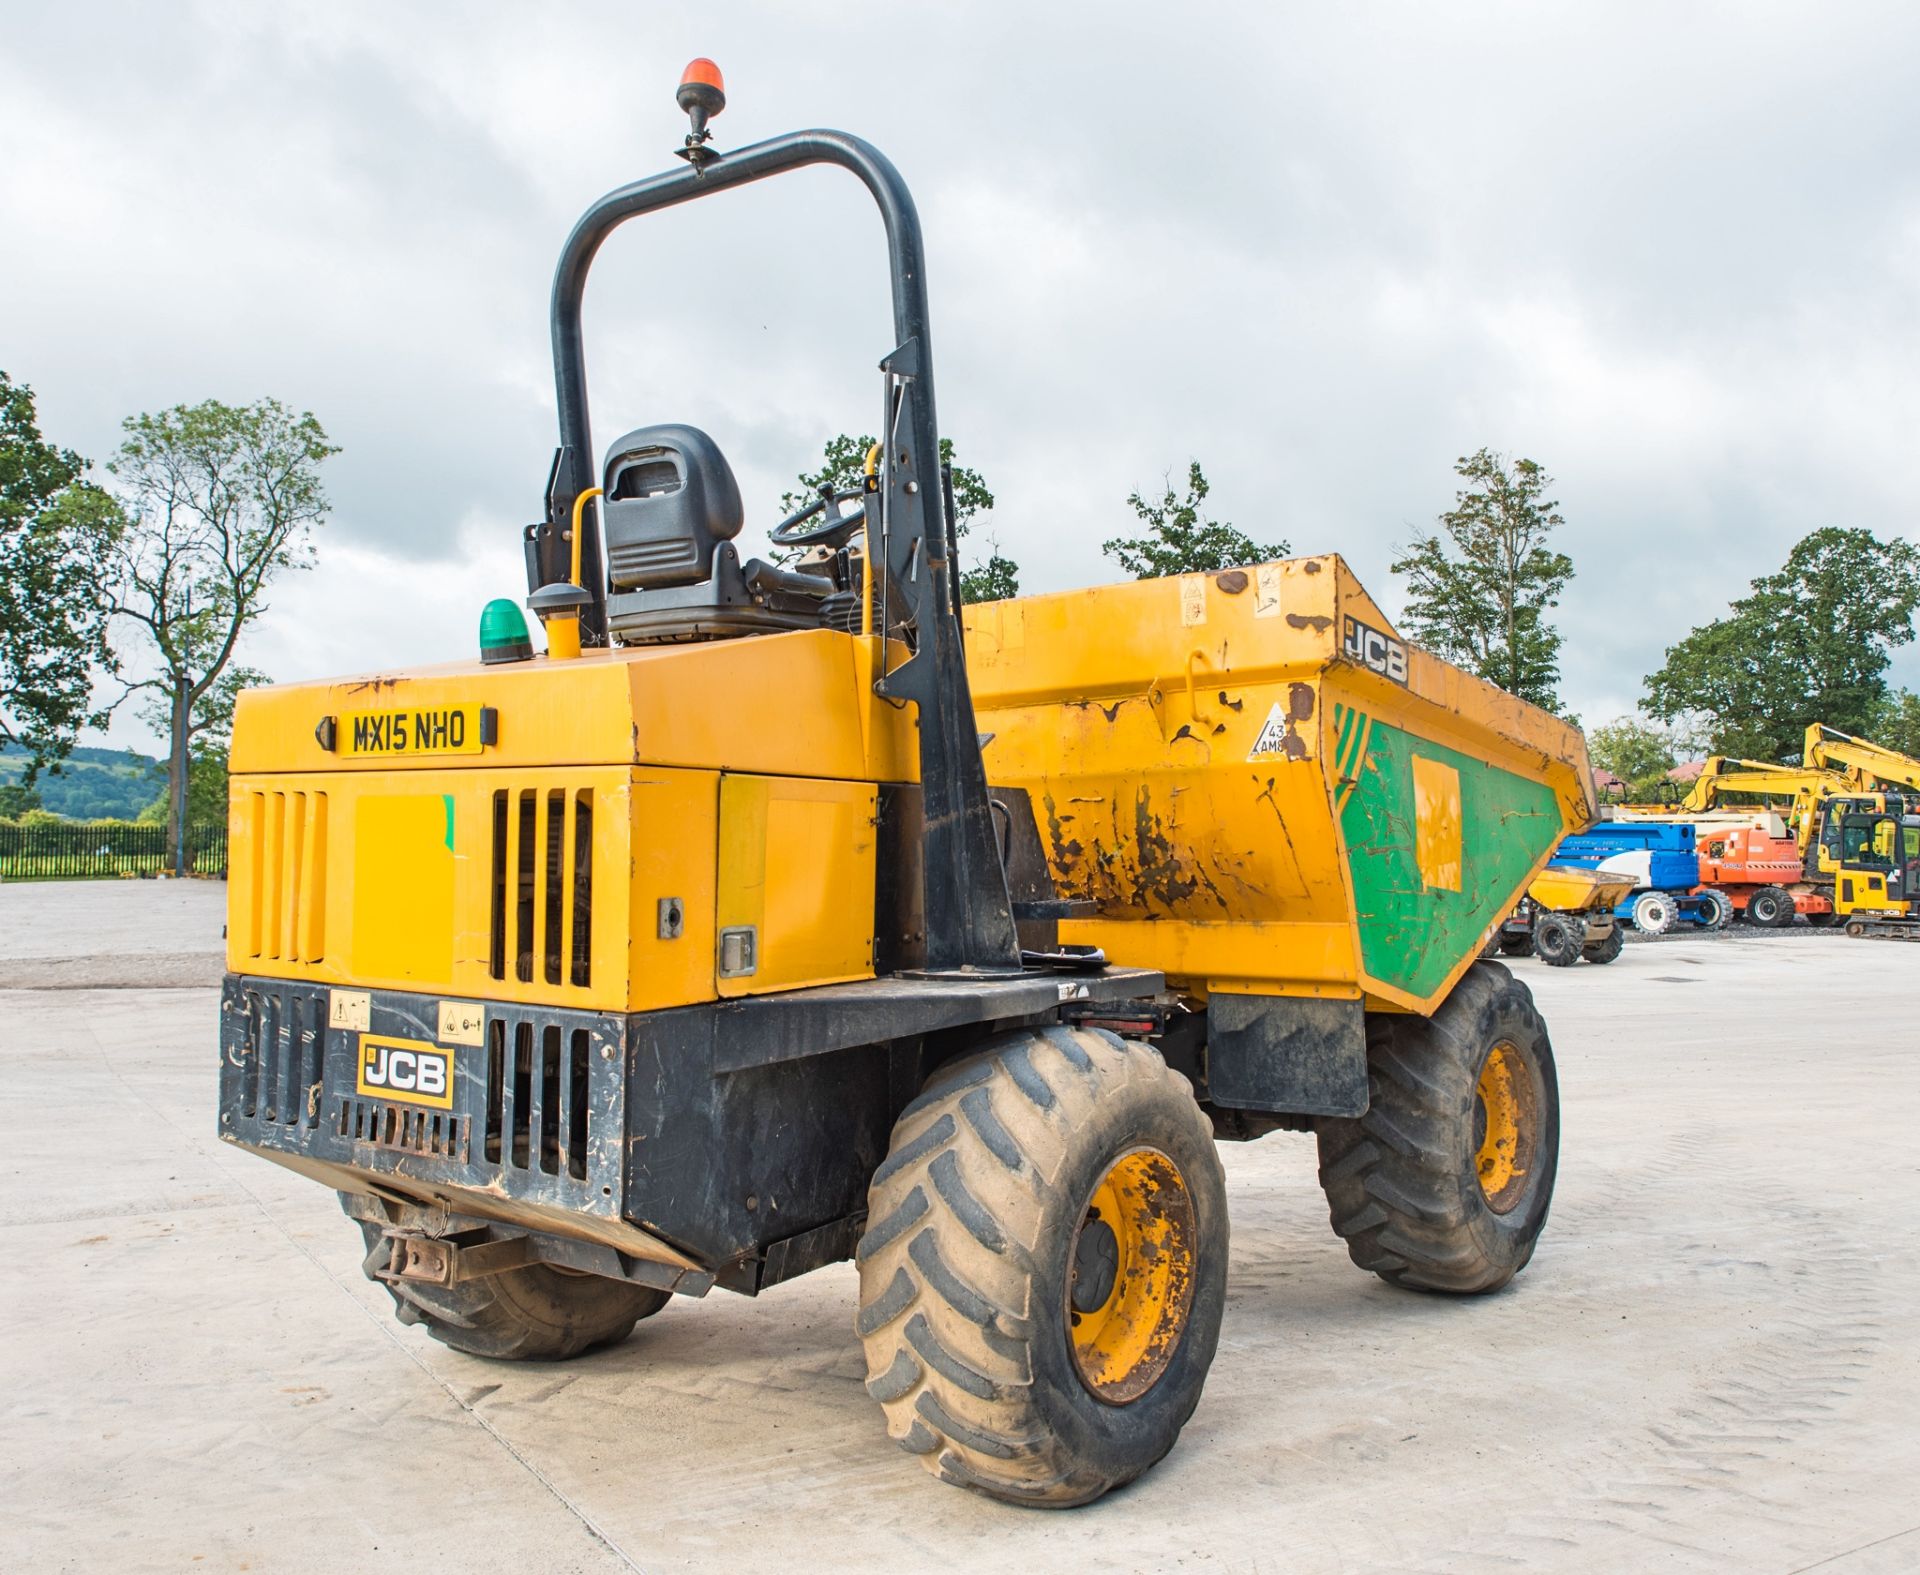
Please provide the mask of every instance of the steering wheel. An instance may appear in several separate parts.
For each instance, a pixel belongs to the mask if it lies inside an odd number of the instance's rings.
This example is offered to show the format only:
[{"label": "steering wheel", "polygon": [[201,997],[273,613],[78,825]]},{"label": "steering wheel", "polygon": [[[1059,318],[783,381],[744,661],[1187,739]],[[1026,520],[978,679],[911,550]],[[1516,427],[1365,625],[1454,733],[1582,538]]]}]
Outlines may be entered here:
[{"label": "steering wheel", "polygon": [[[841,491],[823,487],[817,500],[784,519],[771,530],[770,539],[777,546],[804,546],[822,543],[842,544],[867,521],[864,504],[847,514],[839,513],[838,505],[865,497],[864,489],[857,488]],[[827,518],[810,527],[805,523],[831,508]]]}]

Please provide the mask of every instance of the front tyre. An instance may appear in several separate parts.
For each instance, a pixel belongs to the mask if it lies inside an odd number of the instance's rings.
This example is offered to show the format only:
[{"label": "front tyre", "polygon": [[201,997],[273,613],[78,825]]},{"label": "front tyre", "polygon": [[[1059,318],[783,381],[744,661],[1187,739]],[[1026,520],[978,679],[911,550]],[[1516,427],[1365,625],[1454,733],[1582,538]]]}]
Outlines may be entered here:
[{"label": "front tyre", "polygon": [[1322,1119],[1317,1126],[1321,1179],[1334,1226],[1356,1264],[1399,1286],[1454,1294],[1496,1290],[1526,1266],[1546,1221],[1557,1167],[1559,1124],[1557,1080],[1549,1037],[1529,992],[1502,964],[1474,963],[1433,1017],[1370,1013],[1367,1019],[1370,1108],[1360,1119]]},{"label": "front tyre", "polygon": [[1580,932],[1575,928],[1575,922],[1556,914],[1541,915],[1536,922],[1533,934],[1533,947],[1539,958],[1550,966],[1569,967],[1579,959],[1582,944]]},{"label": "front tyre", "polygon": [[1139,1476],[1167,1453],[1196,1405],[1215,1350],[1224,1302],[1228,1236],[1223,1174],[1210,1126],[1184,1080],[1150,1047],[1098,1031],[1055,1027],[1006,1035],[940,1071],[896,1123],[888,1156],[871,1181],[867,1231],[857,1251],[861,1301],[857,1327],[866,1349],[869,1391],[883,1406],[890,1435],[937,1476],[1005,1501],[1044,1507],[1081,1505]]},{"label": "front tyre", "polygon": [[1721,931],[1731,924],[1734,914],[1733,904],[1725,894],[1717,891],[1705,891],[1699,895],[1700,926],[1707,931]]}]

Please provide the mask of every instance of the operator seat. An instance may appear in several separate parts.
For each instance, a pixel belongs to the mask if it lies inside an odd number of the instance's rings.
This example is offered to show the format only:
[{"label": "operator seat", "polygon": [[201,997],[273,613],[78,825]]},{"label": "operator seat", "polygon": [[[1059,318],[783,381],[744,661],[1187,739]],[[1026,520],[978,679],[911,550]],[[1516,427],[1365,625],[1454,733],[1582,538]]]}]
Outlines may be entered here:
[{"label": "operator seat", "polygon": [[834,589],[831,581],[752,559],[743,566],[733,543],[745,520],[741,496],[729,463],[707,433],[683,424],[660,424],[631,431],[611,446],[603,471],[602,522],[610,589],[607,607],[609,634],[627,645],[724,638],[822,625],[820,600]]}]

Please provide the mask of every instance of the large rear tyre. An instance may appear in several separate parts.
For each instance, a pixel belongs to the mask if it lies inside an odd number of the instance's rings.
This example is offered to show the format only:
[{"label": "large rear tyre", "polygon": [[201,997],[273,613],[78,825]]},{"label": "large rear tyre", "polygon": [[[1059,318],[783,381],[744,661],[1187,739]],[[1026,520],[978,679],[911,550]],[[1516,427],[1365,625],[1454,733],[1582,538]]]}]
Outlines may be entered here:
[{"label": "large rear tyre", "polygon": [[1503,1286],[1528,1263],[1547,1218],[1557,1166],[1559,1119],[1556,1072],[1548,1034],[1526,987],[1500,964],[1475,963],[1432,1018],[1384,1014],[1367,1017],[1370,1108],[1359,1120],[1323,1119],[1317,1125],[1321,1179],[1334,1227],[1357,1265],[1399,1286],[1450,1293],[1483,1293]]},{"label": "large rear tyre", "polygon": [[1009,1502],[1045,1507],[1081,1505],[1138,1476],[1167,1454],[1198,1401],[1216,1346],[1224,1302],[1228,1235],[1223,1173],[1210,1128],[1188,1085],[1152,1048],[1102,1032],[1054,1027],[1005,1035],[939,1072],[896,1123],[888,1156],[871,1181],[867,1231],[857,1251],[861,1304],[856,1326],[866,1349],[869,1391],[884,1407],[889,1434],[939,1478]]},{"label": "large rear tyre", "polygon": [[362,1271],[391,1294],[400,1323],[421,1326],[440,1343],[468,1354],[497,1360],[562,1361],[623,1340],[638,1321],[659,1311],[670,1299],[670,1293],[636,1286],[618,1280],[535,1264],[445,1287],[381,1279],[378,1271],[386,1266],[390,1254],[379,1225],[361,1221],[366,1250]]},{"label": "large rear tyre", "polygon": [[1502,955],[1510,957],[1523,957],[1533,954],[1534,942],[1531,933],[1524,934],[1502,934],[1499,939],[1499,951]]},{"label": "large rear tyre", "polygon": [[1792,895],[1775,885],[1758,888],[1750,897],[1746,912],[1750,922],[1763,928],[1783,928],[1792,925],[1796,910]]}]

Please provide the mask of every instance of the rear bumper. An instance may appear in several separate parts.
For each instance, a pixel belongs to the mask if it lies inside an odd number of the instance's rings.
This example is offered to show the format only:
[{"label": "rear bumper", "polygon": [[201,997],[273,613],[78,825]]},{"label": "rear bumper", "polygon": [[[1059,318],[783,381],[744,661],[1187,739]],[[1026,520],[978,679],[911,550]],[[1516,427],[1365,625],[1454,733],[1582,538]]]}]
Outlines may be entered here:
[{"label": "rear bumper", "polygon": [[[483,1022],[476,1043],[442,1043],[441,998],[389,991],[343,992],[304,982],[231,975],[224,980],[221,1005],[219,1135],[344,1192],[369,1192],[595,1242],[678,1269],[694,1267],[692,1256],[623,1219],[626,1016],[472,1002]],[[377,1058],[366,1070],[376,1082],[421,1084],[426,1094],[372,1086],[362,1077],[362,1056]],[[418,1063],[437,1056],[450,1076],[422,1077]],[[396,1059],[409,1075],[395,1077]]]},{"label": "rear bumper", "polygon": [[1165,983],[1154,970],[1111,968],[1093,975],[947,979],[886,978],[645,1013],[607,1014],[228,974],[221,994],[219,1135],[346,1194],[368,1194],[599,1245],[748,1293],[850,1255],[864,1219],[867,1182],[885,1153],[893,1121],[934,1065],[996,1028],[1058,1020],[1062,1006],[1152,997]]}]

